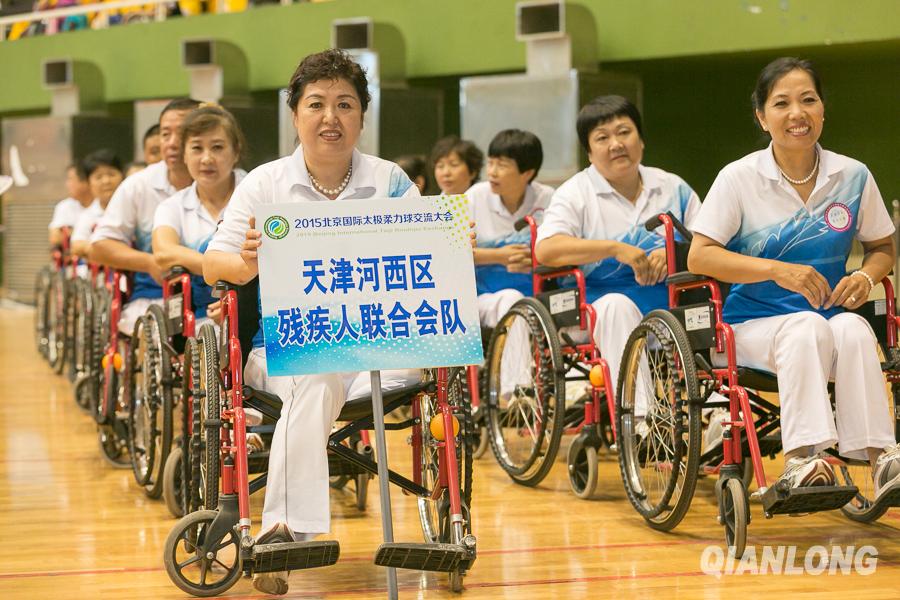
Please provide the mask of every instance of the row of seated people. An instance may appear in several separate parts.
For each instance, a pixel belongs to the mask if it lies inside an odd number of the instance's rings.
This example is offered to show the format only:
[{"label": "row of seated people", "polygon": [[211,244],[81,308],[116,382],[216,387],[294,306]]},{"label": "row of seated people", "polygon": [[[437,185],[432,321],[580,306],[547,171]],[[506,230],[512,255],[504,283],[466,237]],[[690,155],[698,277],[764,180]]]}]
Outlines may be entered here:
[{"label": "row of seated people", "polygon": [[[771,138],[770,146],[724,167],[701,205],[697,195],[679,176],[642,164],[644,143],[640,113],[627,99],[603,96],[583,106],[575,127],[591,164],[555,190],[536,182],[543,156],[538,138],[526,131],[508,130],[497,135],[488,149],[487,181],[467,188],[477,243],[474,253],[480,317],[490,327],[518,300],[531,293],[531,247],[516,224],[527,214],[539,221],[535,258],[547,266],[580,265],[585,275],[587,299],[598,315],[592,336],[616,378],[626,339],[647,311],[667,306],[667,260],[663,237],[642,227],[649,217],[669,211],[695,232],[689,262],[692,271],[735,284],[725,304],[725,319],[734,326],[738,362],[777,374],[781,394],[782,442],[787,458],[782,479],[794,487],[834,483],[832,468],[818,453],[837,443],[841,455],[871,460],[878,492],[897,484],[899,451],[891,428],[874,335],[867,324],[843,310],[859,307],[893,265],[893,226],[871,174],[861,163],[819,147],[824,107],[818,75],[807,61],[780,58],[762,70],[754,95],[754,116]],[[420,191],[396,164],[357,152],[356,147],[369,99],[363,70],[340,51],[327,51],[305,57],[290,80],[288,101],[301,144],[292,155],[258,167],[246,175],[236,169],[242,145],[239,129],[225,110],[187,100],[173,101],[159,118],[164,161],[126,179],[113,195],[90,237],[87,255],[95,262],[136,273],[133,293],[119,326],[126,335],[149,304],[159,300],[162,275],[170,266],[181,265],[197,275],[196,305],[208,302],[207,317],[217,319],[219,310],[198,279],[246,284],[258,275],[257,251],[263,239],[251,217],[260,203],[416,196]],[[267,378],[260,331],[245,374],[259,389],[277,394],[285,402],[274,434],[260,542],[308,539],[329,530],[326,439],[343,404],[364,382],[357,373]],[[478,173],[466,160],[471,144],[454,139],[435,162],[464,164],[472,185]],[[263,592],[284,593],[288,589],[286,572],[256,576],[255,585]],[[845,267],[853,238],[866,249],[862,267],[848,275]],[[384,375],[385,387],[406,385],[417,374],[401,371]],[[833,416],[826,391],[831,378],[836,382],[837,416]],[[321,460],[297,462],[291,456],[320,456]]]}]

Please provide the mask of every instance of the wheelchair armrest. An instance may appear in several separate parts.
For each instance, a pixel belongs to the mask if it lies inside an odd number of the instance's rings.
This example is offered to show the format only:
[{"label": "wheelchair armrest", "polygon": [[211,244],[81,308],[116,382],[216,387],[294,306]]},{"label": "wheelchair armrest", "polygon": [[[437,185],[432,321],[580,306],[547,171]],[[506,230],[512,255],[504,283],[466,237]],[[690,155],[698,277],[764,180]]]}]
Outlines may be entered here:
[{"label": "wheelchair armrest", "polygon": [[227,292],[232,290],[236,290],[240,287],[238,285],[222,280],[218,280],[213,287],[211,295],[215,298],[220,298],[224,297]]},{"label": "wheelchair armrest", "polygon": [[179,265],[175,265],[169,270],[165,273],[164,278],[167,280],[178,278],[182,275],[187,274],[188,270],[184,267]]},{"label": "wheelchair armrest", "polygon": [[668,284],[679,285],[707,280],[709,278],[702,275],[698,275],[687,271],[682,271],[668,276],[666,280]]},{"label": "wheelchair armrest", "polygon": [[560,276],[568,275],[573,271],[577,270],[579,267],[572,265],[568,266],[555,267],[545,266],[539,266],[534,269],[535,274],[544,276],[556,274]]}]

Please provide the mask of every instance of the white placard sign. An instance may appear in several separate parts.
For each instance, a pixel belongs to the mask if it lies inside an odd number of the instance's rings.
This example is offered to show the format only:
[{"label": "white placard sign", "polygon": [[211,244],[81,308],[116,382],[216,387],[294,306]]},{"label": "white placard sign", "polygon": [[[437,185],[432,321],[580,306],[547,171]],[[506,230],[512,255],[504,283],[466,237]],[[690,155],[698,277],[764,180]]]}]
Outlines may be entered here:
[{"label": "white placard sign", "polygon": [[415,198],[267,204],[257,206],[256,224],[263,234],[259,257],[260,294],[268,373],[272,376],[481,364],[482,350],[469,231],[468,205],[464,195]]}]

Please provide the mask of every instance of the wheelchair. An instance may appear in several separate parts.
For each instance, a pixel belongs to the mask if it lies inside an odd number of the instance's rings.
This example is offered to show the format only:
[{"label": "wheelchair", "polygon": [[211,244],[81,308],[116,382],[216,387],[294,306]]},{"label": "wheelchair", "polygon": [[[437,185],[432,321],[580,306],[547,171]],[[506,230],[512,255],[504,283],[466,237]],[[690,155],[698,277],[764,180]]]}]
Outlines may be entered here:
[{"label": "wheelchair", "polygon": [[98,289],[105,285],[106,270],[95,264],[88,264],[88,274],[86,278],[76,277],[72,283],[72,301],[73,313],[71,322],[72,332],[71,356],[74,375],[73,393],[76,404],[84,411],[90,413],[92,407],[97,401],[98,388],[97,383],[100,360],[94,356],[94,332],[95,314],[94,309]]},{"label": "wheelchair", "polygon": [[[568,476],[572,490],[579,498],[588,498],[594,493],[597,483],[598,453],[601,448],[616,449],[612,419],[614,398],[608,365],[591,339],[597,312],[586,300],[584,274],[576,267],[553,268],[538,266],[534,255],[537,227],[535,220],[529,216],[524,219],[531,232],[533,287],[534,296],[521,299],[500,319],[491,337],[486,359],[485,425],[492,450],[499,464],[515,482],[527,486],[536,486],[547,476],[554,462],[564,432],[575,434],[567,455]],[[567,407],[567,388],[579,390],[583,394]],[[570,333],[575,329],[589,341],[577,343]],[[516,348],[527,347],[525,358],[515,356]],[[571,279],[575,280],[575,287],[560,287]]]},{"label": "wheelchair", "polygon": [[97,288],[93,301],[93,333],[91,345],[92,355],[91,364],[97,371],[93,380],[96,387],[96,393],[91,395],[91,414],[98,426],[98,439],[102,456],[115,468],[129,468],[131,463],[128,453],[129,438],[128,419],[131,392],[127,383],[131,378],[131,363],[130,340],[119,333],[118,325],[123,305],[130,289],[127,274],[110,269],[105,276],[104,285]]},{"label": "wheelchair", "polygon": [[50,264],[46,265],[39,271],[35,281],[36,314],[35,323],[35,341],[39,353],[46,358],[53,371],[60,375],[65,369],[68,331],[67,324],[67,317],[69,313],[70,289],[67,279],[69,262],[68,245],[69,228],[63,228],[63,244],[52,248]]},{"label": "wheelchair", "polygon": [[[167,573],[177,587],[195,596],[217,596],[231,587],[242,574],[323,567],[336,563],[340,552],[338,541],[295,542],[259,545],[250,534],[249,495],[265,486],[266,472],[250,478],[251,467],[247,452],[245,407],[252,408],[277,421],[282,401],[275,395],[251,388],[243,383],[243,368],[259,320],[257,280],[240,287],[220,282],[216,287],[222,298],[223,321],[219,342],[211,325],[203,325],[191,348],[193,381],[197,384],[192,420],[192,433],[202,436],[202,443],[191,442],[191,477],[196,483],[199,494],[192,494],[191,511],[176,524],[166,540],[164,557]],[[398,423],[385,423],[387,430],[411,429],[413,464],[412,480],[391,470],[388,479],[415,497],[426,543],[384,543],[376,552],[375,565],[449,573],[451,589],[461,592],[463,577],[477,556],[470,511],[472,499],[472,411],[462,392],[467,370],[460,368],[428,369],[428,377],[414,385],[384,393],[384,414],[410,404],[410,418]],[[349,443],[353,436],[374,427],[370,396],[346,401],[337,420],[343,423],[328,439],[330,476],[374,475],[378,469],[370,454]],[[468,378],[475,376],[470,366]]]},{"label": "wheelchair", "polygon": [[[166,504],[173,516],[180,517],[184,514],[182,453],[172,454],[176,407],[183,409],[190,398],[190,387],[185,385],[185,367],[183,355],[187,339],[194,337],[196,323],[192,302],[191,276],[185,268],[175,266],[166,274],[163,286],[163,305],[149,305],[147,312],[137,321],[131,347],[133,368],[129,388],[134,391],[128,414],[129,452],[133,473],[138,484],[151,499],[165,495]],[[180,448],[180,441],[175,447]]]},{"label": "wheelchair", "polygon": [[[715,486],[719,524],[723,526],[729,554],[739,559],[745,551],[749,513],[748,474],[754,478],[758,487],[752,496],[761,500],[766,519],[778,514],[802,514],[839,508],[851,521],[868,522],[876,520],[891,506],[900,504],[900,490],[885,493],[876,503],[870,463],[840,458],[835,450],[828,450],[837,480],[835,486],[799,488],[767,484],[761,458],[781,451],[779,408],[759,394],[778,392],[775,374],[736,365],[732,328],[721,319],[726,287],[713,279],[689,273],[685,267],[691,234],[670,212],[653,218],[645,224],[648,231],[665,226],[670,309],[649,312],[628,339],[620,370],[616,408],[620,469],[628,500],[651,528],[667,531],[677,526],[691,505],[698,475],[704,465],[713,467],[719,476]],[[897,344],[897,322],[893,287],[887,278],[882,280],[887,300],[872,300],[856,311],[870,322],[887,360],[881,366],[893,388],[889,402],[896,436],[900,432],[900,349]],[[721,445],[701,453],[701,409],[717,405],[729,409]],[[711,350],[726,353],[727,367],[712,368]],[[643,386],[646,408],[638,409],[638,386]],[[685,241],[675,242],[676,229]]]}]

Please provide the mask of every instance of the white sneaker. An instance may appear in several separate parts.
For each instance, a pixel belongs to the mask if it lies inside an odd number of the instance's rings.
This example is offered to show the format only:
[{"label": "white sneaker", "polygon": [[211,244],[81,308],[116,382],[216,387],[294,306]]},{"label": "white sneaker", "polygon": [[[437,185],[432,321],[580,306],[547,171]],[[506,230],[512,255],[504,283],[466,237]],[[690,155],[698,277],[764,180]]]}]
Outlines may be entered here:
[{"label": "white sneaker", "polygon": [[876,500],[887,490],[893,488],[900,483],[900,444],[895,444],[886,448],[884,453],[877,459],[874,473],[875,491]]},{"label": "white sneaker", "polygon": [[[288,583],[288,571],[257,573],[253,575],[252,584],[256,590],[266,594],[275,595],[283,595],[287,593],[289,588]],[[259,535],[256,541],[257,544],[280,543],[295,541],[294,535],[290,528],[285,523],[278,523]]]},{"label": "white sneaker", "polygon": [[790,488],[795,488],[817,486],[833,486],[835,482],[835,477],[832,467],[825,459],[818,456],[811,457],[797,457],[786,460],[785,469],[774,485],[783,481],[787,482]]},{"label": "white sneaker", "polygon": [[706,431],[704,435],[704,453],[721,445],[724,428],[723,423],[730,418],[730,411],[725,408],[716,408],[711,411]]}]

